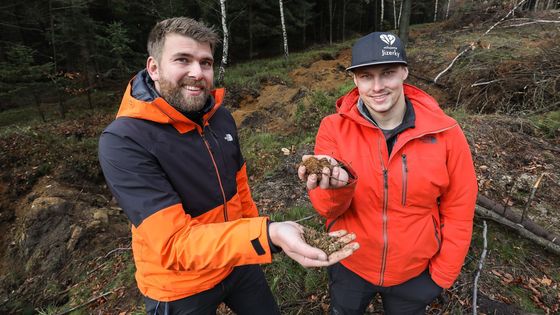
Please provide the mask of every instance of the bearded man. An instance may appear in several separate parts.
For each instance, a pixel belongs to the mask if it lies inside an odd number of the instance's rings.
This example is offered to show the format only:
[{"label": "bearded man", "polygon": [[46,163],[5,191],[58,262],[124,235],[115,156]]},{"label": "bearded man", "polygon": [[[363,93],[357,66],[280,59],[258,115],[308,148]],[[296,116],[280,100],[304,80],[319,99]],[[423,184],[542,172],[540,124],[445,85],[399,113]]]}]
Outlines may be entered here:
[{"label": "bearded man", "polygon": [[236,314],[281,314],[259,264],[271,262],[272,253],[282,251],[305,267],[318,267],[331,265],[351,255],[358,245],[350,242],[355,236],[344,231],[335,232],[342,242],[349,243],[345,248],[328,256],[322,251],[306,244],[302,238],[303,228],[294,222],[270,222],[267,217],[260,216],[250,193],[245,163],[240,150],[235,122],[228,110],[221,106],[224,96],[224,89],[213,90],[213,50],[219,39],[214,30],[190,18],[178,17],[156,23],[149,36],[147,66],[132,79],[125,93],[116,119],[102,133],[99,144],[99,158],[108,186],[132,224],[132,246],[136,268],[137,285],[144,297],[147,314],[215,314],[219,304],[225,302]]}]

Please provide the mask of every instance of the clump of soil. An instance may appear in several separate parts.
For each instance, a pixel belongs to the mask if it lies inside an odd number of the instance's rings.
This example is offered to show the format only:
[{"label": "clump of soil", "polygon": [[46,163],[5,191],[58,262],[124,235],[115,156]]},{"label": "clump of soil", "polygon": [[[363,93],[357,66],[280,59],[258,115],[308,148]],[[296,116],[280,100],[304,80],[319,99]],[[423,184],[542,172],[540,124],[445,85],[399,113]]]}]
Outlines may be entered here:
[{"label": "clump of soil", "polygon": [[307,159],[300,164],[299,166],[305,166],[306,170],[306,176],[308,176],[312,174],[316,174],[319,181],[322,177],[322,170],[326,167],[330,168],[331,173],[334,166],[330,164],[330,163],[327,158],[324,158],[318,159],[312,156]]},{"label": "clump of soil", "polygon": [[314,247],[318,248],[322,250],[329,256],[333,253],[339,251],[344,247],[345,243],[338,241],[338,239],[329,235],[326,233],[318,231],[308,226],[304,226],[304,238],[305,242]]}]

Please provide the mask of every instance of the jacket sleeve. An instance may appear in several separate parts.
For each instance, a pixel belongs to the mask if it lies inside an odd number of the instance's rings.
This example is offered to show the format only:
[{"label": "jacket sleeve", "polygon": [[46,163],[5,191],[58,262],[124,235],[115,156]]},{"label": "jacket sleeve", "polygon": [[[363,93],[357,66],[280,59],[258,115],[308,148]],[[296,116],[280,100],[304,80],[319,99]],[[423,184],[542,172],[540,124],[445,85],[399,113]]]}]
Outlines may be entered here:
[{"label": "jacket sleeve", "polygon": [[328,117],[321,122],[316,138],[315,149],[315,155],[328,155],[334,158],[341,164],[349,174],[350,180],[347,185],[336,189],[321,189],[319,187],[309,191],[310,200],[318,213],[328,219],[334,219],[343,214],[349,208],[353,198],[358,179],[355,173],[348,164],[344,162],[340,153],[337,141],[335,136],[339,132],[333,129]]},{"label": "jacket sleeve", "polygon": [[242,205],[243,217],[246,218],[256,217],[259,215],[258,210],[253,199],[252,198],[250,190],[248,183],[248,178],[246,170],[246,163],[243,163],[242,167],[237,173],[236,177],[238,193],[240,197]]},{"label": "jacket sleeve", "polygon": [[440,286],[444,288],[449,288],[458,276],[469,248],[471,239],[476,198],[478,190],[475,172],[469,146],[459,126],[448,131],[449,135],[447,142],[447,168],[449,176],[449,184],[447,189],[440,198],[440,207],[439,205],[441,234],[442,239],[440,251],[431,259],[430,270],[432,279]]},{"label": "jacket sleeve", "polygon": [[256,217],[220,223],[205,224],[185,213],[180,199],[154,156],[145,148],[131,139],[104,131],[100,139],[99,148],[99,159],[107,184],[132,224],[134,243],[142,245],[142,255],[154,255],[159,257],[161,266],[173,270],[194,270],[209,269],[248,264],[269,263],[271,259],[267,233],[267,217]]}]

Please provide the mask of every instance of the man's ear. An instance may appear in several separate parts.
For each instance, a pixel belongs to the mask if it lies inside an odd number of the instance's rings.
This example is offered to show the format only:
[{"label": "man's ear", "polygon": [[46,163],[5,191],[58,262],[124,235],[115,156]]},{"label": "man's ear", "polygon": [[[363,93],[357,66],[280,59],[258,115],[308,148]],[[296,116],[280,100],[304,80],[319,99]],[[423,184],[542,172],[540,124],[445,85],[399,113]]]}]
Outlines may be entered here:
[{"label": "man's ear", "polygon": [[146,68],[147,68],[148,73],[154,82],[159,80],[159,66],[156,59],[154,57],[150,56],[147,60]]},{"label": "man's ear", "polygon": [[404,68],[404,73],[403,80],[404,82],[407,78],[409,73],[408,68],[407,66],[403,66]]},{"label": "man's ear", "polygon": [[349,71],[349,72],[352,77],[354,83],[356,87],[358,86],[356,76],[357,75],[353,72],[355,71]]}]

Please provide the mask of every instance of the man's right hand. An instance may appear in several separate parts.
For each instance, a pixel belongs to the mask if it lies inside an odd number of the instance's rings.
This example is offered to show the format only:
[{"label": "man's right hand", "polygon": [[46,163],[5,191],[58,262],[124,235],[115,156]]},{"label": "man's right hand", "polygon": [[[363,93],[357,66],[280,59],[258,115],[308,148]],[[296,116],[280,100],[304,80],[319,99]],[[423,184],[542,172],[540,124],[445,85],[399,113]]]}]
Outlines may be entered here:
[{"label": "man's right hand", "polygon": [[354,233],[349,234],[345,231],[341,230],[330,233],[331,236],[338,237],[340,241],[346,244],[342,249],[328,256],[320,249],[310,246],[304,241],[303,236],[304,231],[302,226],[292,221],[284,222],[273,222],[269,224],[269,233],[272,243],[282,248],[285,253],[304,267],[325,267],[336,263],[346,258],[359,248],[359,244],[355,242],[351,242],[356,238]]},{"label": "man's right hand", "polygon": [[333,167],[332,172],[328,167],[324,167],[322,171],[322,175],[320,180],[318,180],[318,176],[315,174],[310,174],[306,177],[306,167],[302,165],[298,169],[298,176],[301,180],[306,182],[307,189],[310,190],[314,189],[318,186],[323,189],[336,188],[346,186],[349,180],[349,175],[347,171],[343,168],[339,166],[337,160],[330,156],[326,155],[303,155],[302,161],[305,161],[311,157],[314,157],[320,160],[322,158],[326,158]]}]

